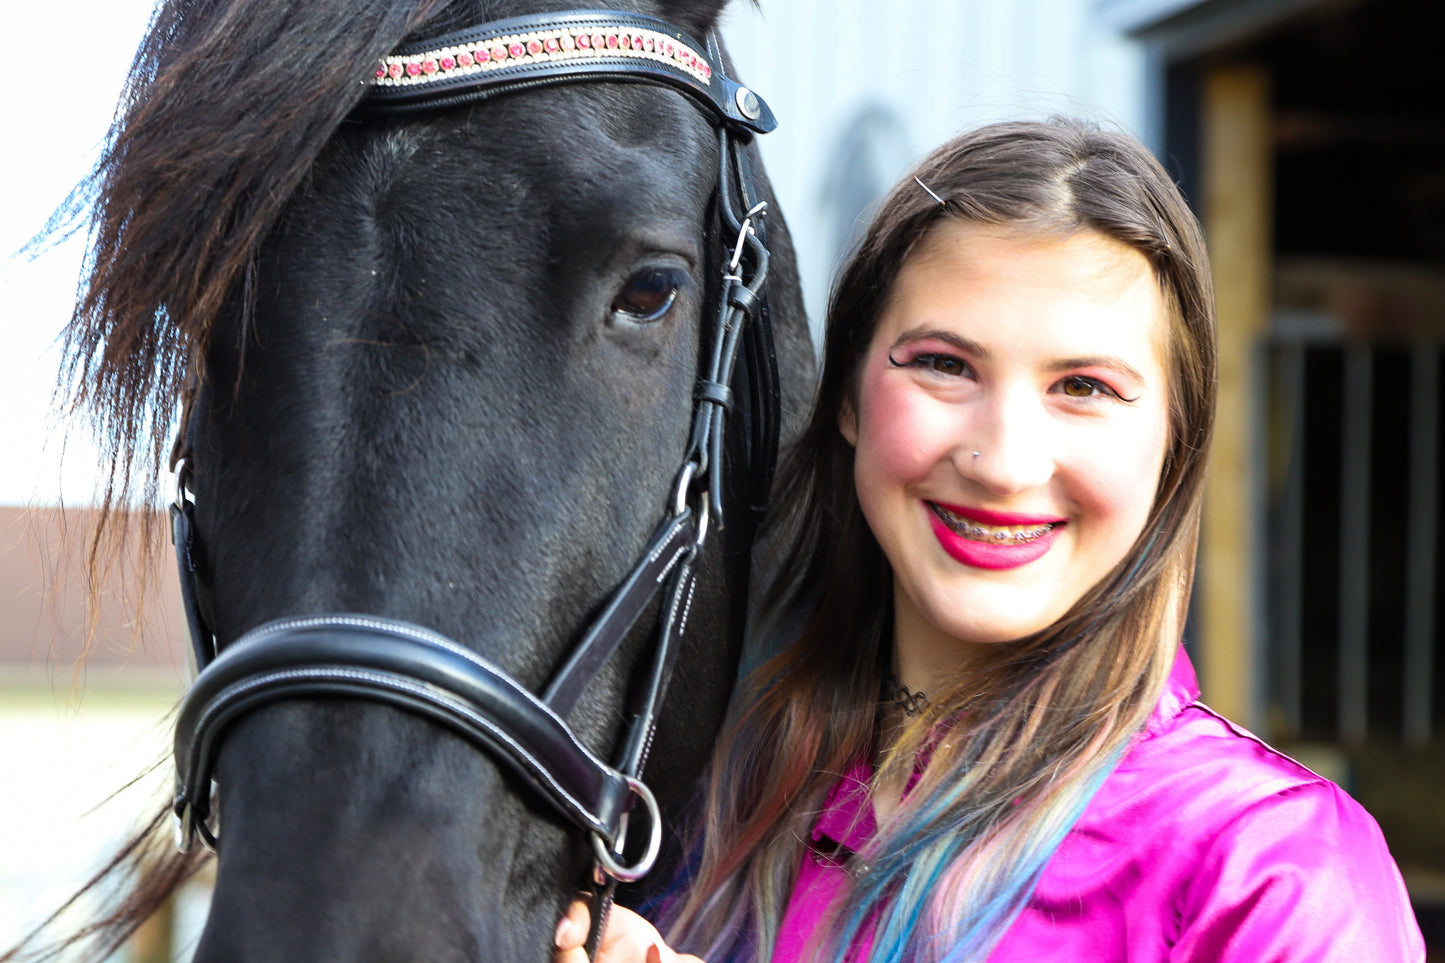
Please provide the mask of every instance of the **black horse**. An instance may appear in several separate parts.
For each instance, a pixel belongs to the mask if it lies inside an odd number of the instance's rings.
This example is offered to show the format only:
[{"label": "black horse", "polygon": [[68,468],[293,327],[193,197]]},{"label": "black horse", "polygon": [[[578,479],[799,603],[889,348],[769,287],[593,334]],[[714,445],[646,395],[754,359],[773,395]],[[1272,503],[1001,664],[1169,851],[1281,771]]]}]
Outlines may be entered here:
[{"label": "black horse", "polygon": [[[237,638],[271,619],[345,612],[405,621],[464,643],[532,692],[541,692],[667,514],[693,429],[698,380],[718,336],[711,328],[736,236],[719,225],[720,120],[673,86],[605,75],[397,114],[367,110],[368,79],[403,45],[519,15],[562,11],[548,0],[168,0],[136,60],[126,101],[95,179],[100,191],[90,281],[69,332],[72,384],[111,438],[121,481],[165,460],[175,407],[186,402],[181,445],[194,502],[191,552],[198,610],[223,653]],[[215,764],[223,829],[212,907],[196,960],[546,961],[558,915],[593,867],[585,836],[510,768],[427,718],[373,700],[307,696],[265,704],[227,726]],[[645,780],[672,814],[683,808],[710,747],[737,668],[757,517],[746,496],[744,417],[733,416],[727,437],[726,528],[710,533]],[[765,217],[785,432],[811,393],[811,355],[787,230],[775,211]],[[566,718],[593,754],[615,756],[639,663],[654,642],[649,612]],[[625,0],[622,9],[662,19],[693,39],[710,37],[726,0]],[[117,933],[153,907],[193,863],[179,857],[110,924]],[[689,66],[704,77],[727,66],[696,57]],[[704,404],[724,407],[727,393],[710,388]]]}]

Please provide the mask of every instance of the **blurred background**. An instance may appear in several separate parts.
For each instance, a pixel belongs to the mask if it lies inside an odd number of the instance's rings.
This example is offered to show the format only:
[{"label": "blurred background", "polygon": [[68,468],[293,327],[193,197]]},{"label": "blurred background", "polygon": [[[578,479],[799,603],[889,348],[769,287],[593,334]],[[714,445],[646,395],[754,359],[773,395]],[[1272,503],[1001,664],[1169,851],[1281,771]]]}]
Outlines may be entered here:
[{"label": "blurred background", "polygon": [[[765,0],[762,11],[737,0],[724,29],[741,77],[768,99],[782,125],[762,142],[767,166],[798,244],[810,315],[821,317],[831,273],[876,199],[920,154],[959,130],[992,120],[1065,113],[1119,125],[1143,138],[1178,179],[1206,227],[1214,262],[1221,330],[1221,401],[1197,589],[1187,641],[1209,703],[1346,787],[1377,817],[1404,872],[1434,959],[1445,959],[1445,632],[1440,495],[1441,357],[1445,326],[1445,118],[1432,65],[1445,17],[1439,0],[927,0]],[[168,714],[185,682],[183,643],[170,563],[137,561],[107,572],[92,603],[81,576],[97,476],[86,427],[54,413],[55,340],[69,312],[82,251],[75,237],[35,258],[13,257],[0,268],[0,307],[7,343],[0,362],[0,765],[0,947],[56,905],[170,788],[166,764],[109,802],[105,799],[165,756]],[[64,9],[9,6],[0,17],[13,50],[39,50],[47,96],[9,99],[10,149],[0,153],[0,257],[21,249],[92,163],[150,6],[146,0],[79,0]],[[123,957],[138,961],[185,959],[205,897],[191,895]],[[141,607],[134,605],[136,579],[149,586]]]}]

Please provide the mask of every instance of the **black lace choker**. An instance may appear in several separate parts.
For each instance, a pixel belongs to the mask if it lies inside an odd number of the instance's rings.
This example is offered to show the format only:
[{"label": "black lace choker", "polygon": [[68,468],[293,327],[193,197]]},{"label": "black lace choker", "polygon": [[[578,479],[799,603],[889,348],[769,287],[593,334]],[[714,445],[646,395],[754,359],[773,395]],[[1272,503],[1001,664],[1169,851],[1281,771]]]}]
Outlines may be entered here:
[{"label": "black lace choker", "polygon": [[901,710],[907,716],[911,717],[920,714],[929,707],[929,700],[924,692],[915,692],[905,687],[893,672],[889,671],[884,674],[882,690],[882,702]]}]

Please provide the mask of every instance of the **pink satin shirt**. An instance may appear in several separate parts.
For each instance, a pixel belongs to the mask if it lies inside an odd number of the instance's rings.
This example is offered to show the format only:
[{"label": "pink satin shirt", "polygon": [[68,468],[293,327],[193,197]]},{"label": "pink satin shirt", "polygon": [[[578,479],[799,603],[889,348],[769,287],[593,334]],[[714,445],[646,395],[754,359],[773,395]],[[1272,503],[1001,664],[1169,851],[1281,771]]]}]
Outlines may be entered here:
[{"label": "pink satin shirt", "polygon": [[[1398,871],[1376,822],[1341,788],[1316,775],[1201,704],[1194,669],[1181,648],[1164,694],[1149,722],[1046,866],[1032,898],[989,957],[990,963],[1154,963],[1303,963],[1307,961],[1418,963],[1424,959],[1423,941]],[[813,851],[833,840],[855,850],[876,831],[863,787],[869,771],[862,765],[838,782],[813,832],[814,846],[806,856],[784,916],[772,963],[803,961],[813,931],[842,891],[845,871]],[[865,931],[851,957],[862,960],[871,934]]]}]

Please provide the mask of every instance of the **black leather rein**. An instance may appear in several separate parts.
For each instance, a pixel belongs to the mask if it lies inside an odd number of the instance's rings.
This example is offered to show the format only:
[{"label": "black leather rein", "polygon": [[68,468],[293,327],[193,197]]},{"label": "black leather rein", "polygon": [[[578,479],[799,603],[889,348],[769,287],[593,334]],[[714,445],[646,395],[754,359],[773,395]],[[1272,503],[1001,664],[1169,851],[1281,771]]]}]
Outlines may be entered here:
[{"label": "black leather rein", "polygon": [[[771,112],[752,92],[723,76],[715,37],[704,47],[666,22],[628,12],[586,10],[508,19],[403,47],[375,65],[363,112],[431,110],[544,85],[589,81],[658,83],[685,93],[703,108],[718,130],[720,158],[717,204],[728,245],[721,297],[697,386],[691,437],[666,510],[641,557],[539,697],[475,652],[426,628],[364,614],[341,614],[283,619],[254,628],[220,650],[196,603],[193,511],[185,440],[179,442],[178,491],[171,513],[183,597],[198,675],[181,704],[175,736],[177,842],[186,851],[197,834],[212,850],[218,846],[211,774],[226,726],[240,716],[276,700],[320,696],[360,697],[411,711],[453,730],[492,755],[538,791],[563,817],[590,835],[598,867],[612,882],[637,880],[650,869],[659,848],[662,821],[652,794],[639,779],[690,606],[697,560],[711,524],[721,525],[723,440],[737,364],[749,394],[749,503],[756,509],[766,502],[778,440],[777,374],[765,297],[768,257],[743,148],[753,135],[775,127]],[[603,762],[576,737],[564,719],[651,603],[662,597],[647,684],[614,764]],[[649,821],[648,843],[631,865],[622,861],[628,811],[640,799]]]}]

